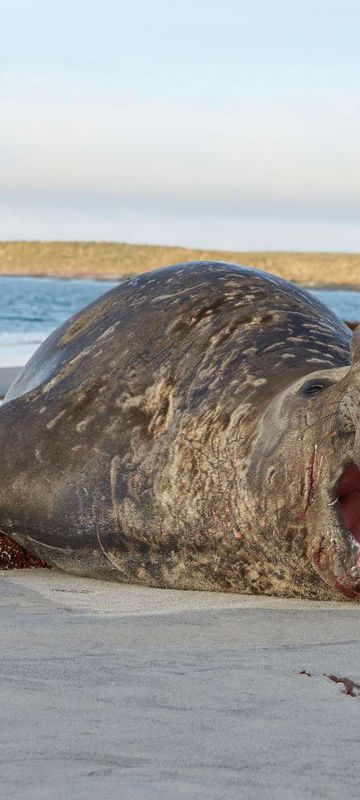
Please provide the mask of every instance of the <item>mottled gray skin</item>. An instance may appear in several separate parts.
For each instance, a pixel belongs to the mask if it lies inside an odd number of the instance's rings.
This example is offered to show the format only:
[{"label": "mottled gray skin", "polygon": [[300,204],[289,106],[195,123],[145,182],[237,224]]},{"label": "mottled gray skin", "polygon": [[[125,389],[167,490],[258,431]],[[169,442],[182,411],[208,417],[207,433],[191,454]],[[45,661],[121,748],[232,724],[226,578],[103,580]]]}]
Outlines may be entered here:
[{"label": "mottled gray skin", "polygon": [[[304,291],[284,281],[256,270],[224,263],[203,262],[178,265],[127,280],[64,324],[39,348],[9,392],[0,413],[2,463],[0,493],[0,529],[49,564],[77,574],[163,587],[251,592],[327,599],[336,596],[339,581],[350,595],[357,595],[360,586],[359,545],[344,527],[336,505],[330,505],[341,472],[354,457],[360,380],[360,367],[351,364],[351,333],[330,311]],[[332,385],[313,398],[304,398],[300,390],[307,379],[326,375]]]}]

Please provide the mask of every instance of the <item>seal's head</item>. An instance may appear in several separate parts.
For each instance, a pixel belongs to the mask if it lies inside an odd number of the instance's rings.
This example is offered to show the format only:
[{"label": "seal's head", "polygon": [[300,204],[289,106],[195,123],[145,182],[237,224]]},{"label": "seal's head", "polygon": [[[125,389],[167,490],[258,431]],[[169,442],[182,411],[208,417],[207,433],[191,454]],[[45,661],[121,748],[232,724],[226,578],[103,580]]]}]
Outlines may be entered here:
[{"label": "seal's head", "polygon": [[[332,589],[352,598],[360,598],[360,325],[354,334],[351,349],[351,365],[307,373],[288,385],[274,398],[265,411],[261,428],[252,456],[252,465],[249,475],[249,486],[253,494],[262,495],[262,505],[266,510],[267,533],[270,553],[288,552],[289,579],[293,582],[296,575],[300,586],[303,581],[299,564],[311,562],[317,573]],[[280,492],[268,491],[272,482],[283,487],[282,499],[279,503]],[[267,480],[264,481],[264,454],[268,460]]]}]

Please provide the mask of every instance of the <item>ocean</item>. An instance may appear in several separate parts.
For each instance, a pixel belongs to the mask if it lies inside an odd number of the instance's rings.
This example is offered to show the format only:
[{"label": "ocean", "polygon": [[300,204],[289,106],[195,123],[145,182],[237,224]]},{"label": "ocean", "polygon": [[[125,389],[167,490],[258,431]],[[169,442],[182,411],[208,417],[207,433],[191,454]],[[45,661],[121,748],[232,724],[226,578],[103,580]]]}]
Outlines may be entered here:
[{"label": "ocean", "polygon": [[[95,280],[76,280],[20,277],[0,277],[0,366],[23,366],[44,339],[59,325],[73,314],[102,294],[115,286],[115,282]],[[309,289],[313,294],[325,303],[343,319],[351,321],[360,321],[360,291],[320,289]]]},{"label": "ocean", "polygon": [[76,280],[20,277],[4,277],[0,276],[0,366],[15,365],[23,365],[47,336],[66,319],[107,291],[116,286],[116,282],[92,280]]}]

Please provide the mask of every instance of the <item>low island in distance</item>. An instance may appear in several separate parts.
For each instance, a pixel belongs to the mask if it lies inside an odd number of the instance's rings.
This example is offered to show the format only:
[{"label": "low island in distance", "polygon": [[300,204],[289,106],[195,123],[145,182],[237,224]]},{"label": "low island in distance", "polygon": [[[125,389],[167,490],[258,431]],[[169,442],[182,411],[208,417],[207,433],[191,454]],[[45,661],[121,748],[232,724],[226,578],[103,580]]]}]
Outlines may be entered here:
[{"label": "low island in distance", "polygon": [[360,289],[360,254],[323,252],[263,252],[227,251],[178,247],[107,242],[55,241],[0,241],[0,275],[13,275],[72,278],[88,278],[116,280],[173,264],[194,261],[213,260],[248,265],[301,285],[309,287],[328,287]]}]

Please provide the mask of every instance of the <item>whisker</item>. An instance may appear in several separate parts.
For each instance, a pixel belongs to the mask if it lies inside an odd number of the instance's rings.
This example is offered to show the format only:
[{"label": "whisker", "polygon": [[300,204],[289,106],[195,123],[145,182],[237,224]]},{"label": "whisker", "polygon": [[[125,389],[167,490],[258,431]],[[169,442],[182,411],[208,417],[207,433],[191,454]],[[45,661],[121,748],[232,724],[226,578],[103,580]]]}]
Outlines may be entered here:
[{"label": "whisker", "polygon": [[334,417],[334,413],[332,413],[320,418],[316,419],[314,422],[308,425],[306,425],[306,428],[308,428],[312,427],[320,422],[325,421]]},{"label": "whisker", "polygon": [[319,449],[329,436],[334,435],[334,431],[332,430],[330,430],[323,438],[317,446],[317,449]]}]

